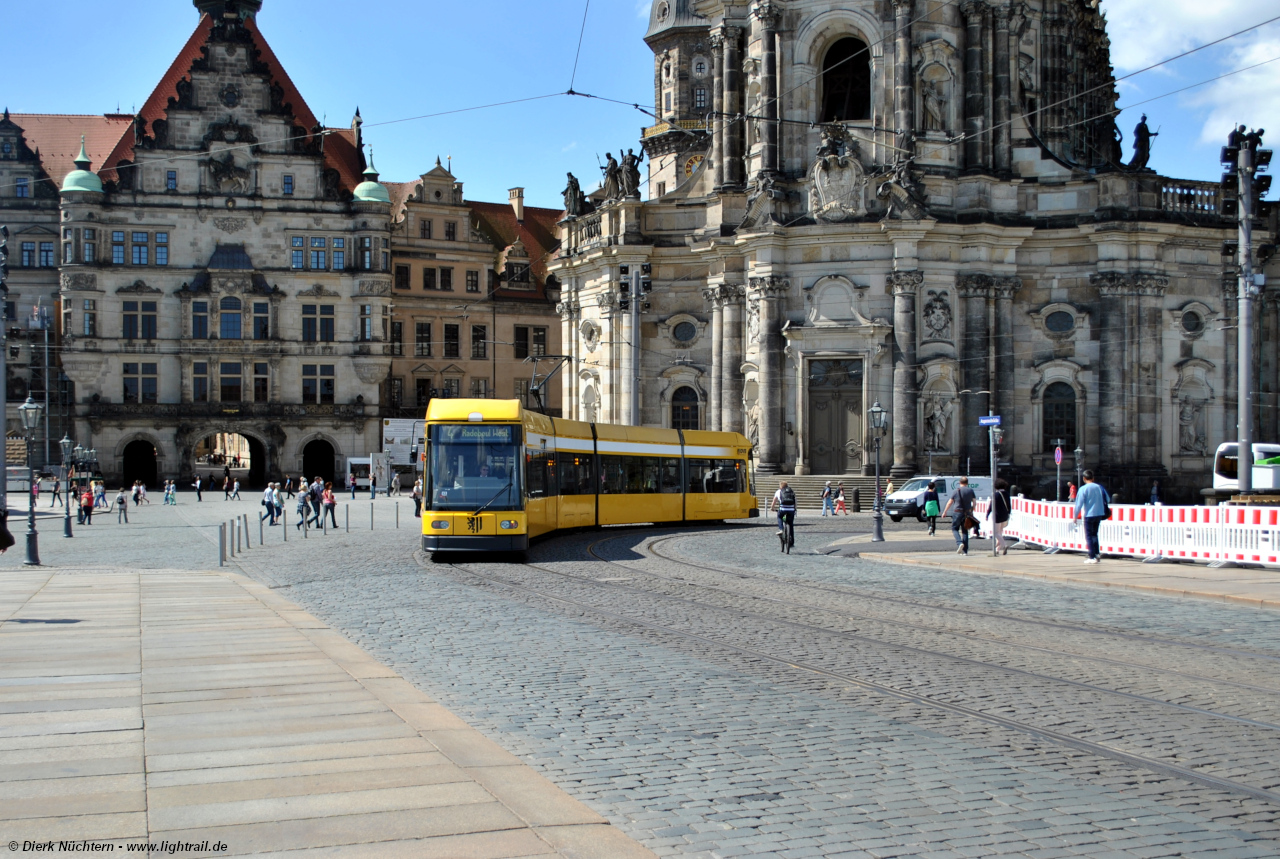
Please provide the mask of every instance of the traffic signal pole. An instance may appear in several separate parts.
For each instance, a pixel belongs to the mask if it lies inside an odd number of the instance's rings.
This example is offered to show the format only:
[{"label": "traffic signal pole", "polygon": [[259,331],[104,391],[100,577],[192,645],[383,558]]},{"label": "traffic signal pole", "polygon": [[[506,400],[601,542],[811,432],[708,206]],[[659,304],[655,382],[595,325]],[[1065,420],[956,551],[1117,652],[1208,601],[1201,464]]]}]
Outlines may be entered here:
[{"label": "traffic signal pole", "polygon": [[640,266],[632,266],[627,287],[631,295],[630,321],[631,343],[631,357],[630,424],[634,426],[642,426],[641,413],[641,311]]},{"label": "traffic signal pole", "polygon": [[1238,463],[1238,491],[1242,496],[1252,493],[1253,353],[1252,318],[1254,285],[1251,234],[1253,207],[1253,146],[1243,145],[1239,148],[1238,163],[1239,201],[1238,234],[1240,261],[1240,271],[1238,289]]}]

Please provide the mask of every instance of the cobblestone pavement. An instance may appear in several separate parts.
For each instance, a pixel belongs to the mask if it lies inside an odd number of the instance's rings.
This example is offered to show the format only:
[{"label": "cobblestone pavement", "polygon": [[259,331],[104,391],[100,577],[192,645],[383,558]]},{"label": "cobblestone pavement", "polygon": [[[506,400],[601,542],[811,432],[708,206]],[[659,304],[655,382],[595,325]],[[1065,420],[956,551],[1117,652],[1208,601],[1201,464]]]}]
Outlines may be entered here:
[{"label": "cobblestone pavement", "polygon": [[[798,553],[783,557],[766,521],[699,529],[622,529],[563,536],[536,545],[526,566],[488,558],[440,565],[412,556],[418,540],[407,499],[395,531],[392,500],[379,499],[371,532],[367,499],[351,505],[352,531],[309,536],[275,527],[239,557],[245,570],[307,608],[651,849],[662,855],[895,856],[1280,856],[1280,805],[1271,800],[1280,785],[1280,633],[1275,611],[821,555],[833,540],[869,528],[867,514],[831,521],[803,515],[797,531]],[[175,552],[197,566],[217,562],[211,528],[236,502],[186,503],[177,509],[142,508],[132,526],[98,530],[64,543],[147,566],[172,565]],[[1115,751],[1099,755],[1063,739]],[[1169,775],[1190,772],[1217,786]]]}]

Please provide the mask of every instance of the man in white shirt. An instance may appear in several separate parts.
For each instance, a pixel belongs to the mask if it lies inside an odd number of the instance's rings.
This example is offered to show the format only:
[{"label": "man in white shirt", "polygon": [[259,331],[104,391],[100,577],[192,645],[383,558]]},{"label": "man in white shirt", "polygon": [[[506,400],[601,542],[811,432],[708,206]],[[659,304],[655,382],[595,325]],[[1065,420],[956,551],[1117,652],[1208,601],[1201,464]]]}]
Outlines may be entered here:
[{"label": "man in white shirt", "polygon": [[270,519],[269,525],[276,525],[276,508],[277,500],[274,489],[274,484],[268,484],[263,493],[261,504],[265,509],[264,513],[260,515],[260,522],[266,519]]}]

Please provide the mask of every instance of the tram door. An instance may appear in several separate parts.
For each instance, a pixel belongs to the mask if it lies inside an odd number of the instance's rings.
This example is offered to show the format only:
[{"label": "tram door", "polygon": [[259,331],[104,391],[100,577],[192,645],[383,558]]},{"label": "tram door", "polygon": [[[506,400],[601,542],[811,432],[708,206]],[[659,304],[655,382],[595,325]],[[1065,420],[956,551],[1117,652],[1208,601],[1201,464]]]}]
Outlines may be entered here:
[{"label": "tram door", "polygon": [[808,411],[809,457],[813,475],[839,475],[860,473],[863,461],[862,398],[863,376],[861,360],[816,360],[809,363],[808,396]]}]

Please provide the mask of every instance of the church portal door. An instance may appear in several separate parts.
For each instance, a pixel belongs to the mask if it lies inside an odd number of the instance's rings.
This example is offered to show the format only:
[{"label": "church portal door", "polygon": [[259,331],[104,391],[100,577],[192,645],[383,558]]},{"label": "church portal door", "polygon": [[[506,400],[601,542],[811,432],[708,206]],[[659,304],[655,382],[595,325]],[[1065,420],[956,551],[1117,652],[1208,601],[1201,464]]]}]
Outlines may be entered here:
[{"label": "church portal door", "polygon": [[810,467],[813,474],[839,475],[860,473],[863,460],[862,405],[863,365],[861,360],[816,360],[809,363],[808,394],[808,422]]}]

